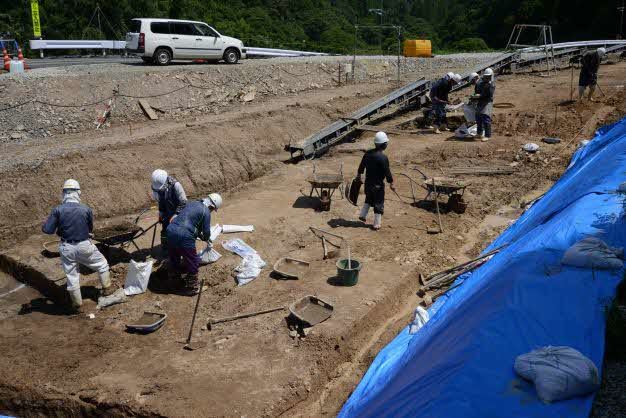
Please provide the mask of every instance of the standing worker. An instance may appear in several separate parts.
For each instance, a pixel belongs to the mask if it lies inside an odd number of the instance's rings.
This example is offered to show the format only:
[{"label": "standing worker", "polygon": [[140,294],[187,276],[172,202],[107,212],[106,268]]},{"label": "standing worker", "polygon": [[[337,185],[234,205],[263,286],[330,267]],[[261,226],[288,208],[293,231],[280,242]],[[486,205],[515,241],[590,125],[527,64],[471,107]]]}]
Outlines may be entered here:
[{"label": "standing worker", "polygon": [[222,198],[218,193],[213,193],[203,200],[189,202],[174,218],[167,229],[168,241],[168,254],[169,258],[168,277],[172,282],[180,273],[185,274],[182,285],[181,294],[187,296],[193,296],[199,292],[198,271],[201,260],[197,253],[196,246],[196,239],[200,239],[211,245],[210,232],[211,211],[217,211],[222,205]]},{"label": "standing worker", "polygon": [[161,242],[162,254],[166,256],[168,243],[167,238],[167,228],[173,216],[179,213],[185,206],[187,202],[187,198],[184,190],[181,184],[173,177],[168,175],[166,171],[161,169],[153,170],[152,177],[152,197],[158,202],[159,216],[159,221],[162,225],[161,234]]},{"label": "standing worker", "polygon": [[447,131],[446,105],[449,104],[449,94],[454,85],[458,84],[462,80],[460,75],[449,72],[441,79],[434,84],[430,91],[430,96],[432,103],[432,109],[435,117],[434,126],[434,134],[440,134],[442,130]]},{"label": "standing worker", "polygon": [[389,165],[389,161],[384,151],[387,147],[389,140],[385,132],[377,132],[374,139],[375,149],[367,151],[363,157],[358,169],[358,176],[359,182],[364,171],[366,174],[364,187],[365,195],[365,203],[360,213],[359,219],[365,223],[370,207],[374,207],[374,218],[373,229],[378,230],[381,228],[382,218],[384,211],[385,189],[384,182],[385,178],[389,184],[391,189],[395,191],[393,180]]},{"label": "standing worker", "polygon": [[102,286],[102,295],[107,296],[115,292],[110,279],[108,262],[96,247],[89,239],[93,230],[93,213],[89,207],[81,203],[81,191],[79,183],[73,179],[68,179],[63,186],[62,204],[54,208],[41,228],[43,232],[50,235],[56,233],[61,239],[59,248],[61,263],[67,278],[67,288],[74,313],[80,313],[82,304],[80,285],[79,265],[83,265],[97,272]]},{"label": "standing worker", "polygon": [[584,93],[587,86],[589,89],[589,100],[594,102],[593,96],[597,83],[599,67],[602,59],[606,54],[606,48],[599,48],[595,51],[589,51],[584,54],[581,59],[581,69],[579,79],[579,100],[583,100]]},{"label": "standing worker", "polygon": [[487,68],[484,73],[482,78],[476,86],[476,110],[477,134],[484,143],[491,138],[491,117],[493,110],[493,105],[495,89],[494,73],[491,68]]},{"label": "standing worker", "polygon": [[475,86],[475,91],[477,85],[480,80],[480,76],[478,73],[474,72],[472,72],[469,77],[469,83]]}]

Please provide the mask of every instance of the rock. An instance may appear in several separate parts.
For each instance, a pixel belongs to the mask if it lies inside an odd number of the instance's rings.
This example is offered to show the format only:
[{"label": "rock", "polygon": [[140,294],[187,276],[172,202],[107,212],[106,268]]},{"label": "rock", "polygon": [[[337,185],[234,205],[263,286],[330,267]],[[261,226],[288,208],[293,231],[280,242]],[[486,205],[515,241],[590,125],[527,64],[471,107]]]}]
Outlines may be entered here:
[{"label": "rock", "polygon": [[22,124],[18,125],[17,124],[16,130],[19,131],[23,131],[25,130],[25,126]]},{"label": "rock", "polygon": [[296,338],[298,336],[298,332],[294,329],[289,331],[289,336],[292,338]]},{"label": "rock", "polygon": [[21,133],[15,132],[10,135],[10,137],[11,139],[16,140],[22,139],[23,135]]}]

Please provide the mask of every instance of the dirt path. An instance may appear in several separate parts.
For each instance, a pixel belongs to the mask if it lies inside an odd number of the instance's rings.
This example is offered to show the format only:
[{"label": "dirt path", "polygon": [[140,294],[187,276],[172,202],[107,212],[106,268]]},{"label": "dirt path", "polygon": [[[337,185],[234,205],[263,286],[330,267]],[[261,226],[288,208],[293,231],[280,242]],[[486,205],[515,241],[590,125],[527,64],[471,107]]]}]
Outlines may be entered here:
[{"label": "dirt path", "polygon": [[[539,142],[543,136],[557,135],[566,140],[576,138],[577,133],[625,115],[625,92],[615,87],[601,103],[562,107],[554,124],[554,108],[570,94],[561,87],[569,84],[569,74],[562,73],[557,78],[503,77],[498,80],[497,101],[515,103],[515,109],[498,109],[495,118],[496,137],[488,143],[453,141],[445,135],[392,135],[389,154],[401,198],[388,193],[382,231],[375,232],[356,220],[358,209],[335,197],[329,212],[315,212],[316,202],[302,194],[313,163],[283,164],[280,146],[288,131],[297,135],[332,117],[370,99],[338,98],[327,111],[328,96],[339,97],[333,90],[304,106],[258,109],[249,114],[209,123],[211,130],[231,138],[226,148],[217,139],[207,136],[207,126],[176,128],[158,137],[137,138],[126,144],[106,144],[94,155],[68,155],[63,161],[46,163],[31,175],[26,169],[7,173],[9,188],[2,197],[8,217],[3,218],[4,236],[17,235],[14,218],[35,206],[23,223],[24,233],[30,233],[37,220],[56,200],[59,177],[76,174],[85,185],[84,199],[102,215],[131,218],[132,208],[145,206],[146,180],[152,167],[163,165],[177,174],[193,195],[226,188],[225,206],[212,221],[224,224],[255,224],[255,233],[237,235],[255,248],[270,265],[284,254],[311,261],[311,271],[299,280],[274,280],[266,267],[259,278],[244,287],[236,287],[230,273],[240,260],[217,246],[224,258],[200,271],[209,286],[201,305],[195,338],[209,343],[206,349],[186,353],[181,347],[193,308],[192,299],[151,291],[135,297],[128,303],[97,312],[93,301],[86,300],[86,308],[95,318],[60,316],[55,308],[36,298],[19,314],[13,307],[0,322],[0,369],[5,371],[0,382],[0,408],[22,415],[96,415],[97,411],[114,415],[167,416],[312,416],[335,415],[377,352],[406,324],[417,302],[417,272],[429,273],[449,266],[481,249],[519,213],[519,203],[557,179],[565,167],[578,141],[551,146]],[[428,235],[425,229],[436,224],[436,216],[424,201],[413,207],[409,183],[399,173],[418,179],[415,165],[429,174],[439,174],[456,166],[513,166],[519,171],[509,176],[463,176],[471,184],[465,196],[469,204],[465,214],[443,213],[444,234]],[[303,339],[290,338],[283,313],[279,312],[214,327],[212,331],[200,328],[208,319],[287,304],[311,293],[335,305],[333,317],[317,326]],[[320,241],[307,230],[312,225],[346,236],[354,258],[364,263],[357,287],[335,286],[336,260],[323,260]],[[354,174],[362,153],[347,143],[315,162],[319,171],[337,171],[342,164],[347,178]],[[169,315],[165,327],[153,334],[141,336],[126,333],[123,326],[146,310],[164,311]],[[603,68],[603,77],[617,84],[625,82],[624,64]],[[520,151],[521,145],[531,141],[541,144],[541,151],[532,157]],[[22,196],[24,208],[18,206],[20,189],[27,196],[49,194],[38,203]],[[113,267],[114,278],[121,282],[126,272],[124,262]],[[365,133],[358,146],[368,146],[373,135]],[[399,120],[384,121],[384,126],[398,126]],[[121,168],[131,183],[118,179]],[[161,141],[167,141],[168,150],[158,148]],[[142,160],[139,168],[132,167],[132,160]],[[355,86],[342,93],[355,95]],[[157,282],[162,270],[152,276]]]}]

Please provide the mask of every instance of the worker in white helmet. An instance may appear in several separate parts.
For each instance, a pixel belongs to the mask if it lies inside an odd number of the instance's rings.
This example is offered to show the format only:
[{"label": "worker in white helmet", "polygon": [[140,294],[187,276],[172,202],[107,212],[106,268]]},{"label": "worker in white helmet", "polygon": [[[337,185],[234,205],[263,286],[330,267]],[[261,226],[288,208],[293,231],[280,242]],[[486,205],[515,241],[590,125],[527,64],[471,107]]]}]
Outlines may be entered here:
[{"label": "worker in white helmet", "polygon": [[449,94],[453,87],[459,83],[462,78],[459,74],[451,73],[447,73],[444,77],[435,83],[430,90],[430,98],[432,102],[432,110],[434,114],[434,133],[439,134],[443,130],[447,130],[446,105],[449,104]]},{"label": "worker in white helmet", "polygon": [[584,95],[585,89],[589,87],[589,93],[588,97],[590,101],[594,101],[593,96],[597,83],[599,67],[602,59],[606,54],[606,48],[599,48],[594,51],[589,51],[584,54],[581,59],[581,68],[579,78],[579,100],[582,100]]},{"label": "worker in white helmet", "polygon": [[492,133],[491,125],[492,121],[491,117],[493,112],[493,105],[495,90],[494,71],[490,68],[486,68],[481,79],[476,86],[475,91],[474,100],[476,112],[477,132],[478,137],[484,142],[488,141],[491,137]]},{"label": "worker in white helmet", "polygon": [[389,184],[391,189],[395,190],[391,173],[388,159],[384,152],[387,147],[389,140],[387,135],[383,132],[377,132],[374,139],[375,148],[366,152],[359,166],[357,176],[360,181],[362,175],[365,171],[365,181],[364,186],[365,198],[365,202],[358,218],[365,223],[370,207],[374,207],[374,217],[373,230],[380,230],[382,222],[382,216],[384,212],[385,188],[384,182],[385,178]]},{"label": "worker in white helmet", "polygon": [[480,80],[480,76],[478,73],[474,72],[472,72],[469,77],[469,83],[475,86],[478,82]]},{"label": "worker in white helmet", "polygon": [[81,191],[79,183],[73,179],[68,179],[63,186],[62,203],[54,208],[42,227],[42,231],[47,234],[57,234],[61,239],[59,248],[61,263],[67,279],[67,288],[74,313],[81,312],[82,300],[80,285],[79,264],[97,272],[102,286],[102,295],[107,296],[114,292],[109,273],[109,266],[107,260],[89,239],[93,230],[93,213],[89,207],[81,203]]},{"label": "worker in white helmet", "polygon": [[158,202],[159,216],[159,220],[161,224],[161,247],[163,256],[167,254],[167,235],[166,230],[172,218],[182,210],[187,202],[187,197],[182,185],[173,176],[169,176],[165,170],[159,169],[153,171],[151,178],[152,197]]},{"label": "worker in white helmet", "polygon": [[[201,260],[197,253],[195,240],[200,239],[211,245],[211,213],[218,210],[222,205],[222,197],[216,193],[212,193],[206,198],[201,200],[188,202],[182,210],[173,219],[167,229],[168,241],[168,256],[169,260],[168,271],[168,277],[171,286],[180,290],[180,294],[187,296],[192,296],[197,294],[199,290],[198,273]],[[184,275],[181,282],[181,275]]]}]

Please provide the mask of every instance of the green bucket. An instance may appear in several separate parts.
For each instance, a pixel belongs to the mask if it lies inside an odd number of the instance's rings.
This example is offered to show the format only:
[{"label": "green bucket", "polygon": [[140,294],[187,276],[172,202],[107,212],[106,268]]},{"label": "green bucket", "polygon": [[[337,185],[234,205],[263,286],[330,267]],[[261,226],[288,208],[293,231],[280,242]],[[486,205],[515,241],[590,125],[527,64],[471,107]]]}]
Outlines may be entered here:
[{"label": "green bucket", "polygon": [[362,268],[362,264],[358,261],[354,259],[350,260],[350,268],[348,268],[348,259],[342,259],[337,261],[336,265],[337,267],[337,274],[340,284],[344,286],[353,286],[357,284],[359,272]]}]

